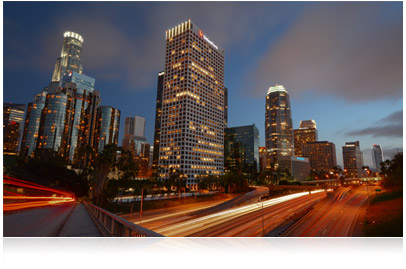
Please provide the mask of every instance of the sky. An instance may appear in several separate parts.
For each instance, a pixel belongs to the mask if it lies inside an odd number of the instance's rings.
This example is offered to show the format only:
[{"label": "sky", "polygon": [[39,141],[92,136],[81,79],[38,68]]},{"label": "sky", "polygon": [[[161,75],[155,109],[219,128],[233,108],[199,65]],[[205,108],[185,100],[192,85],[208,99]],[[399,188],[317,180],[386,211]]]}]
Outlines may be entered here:
[{"label": "sky", "polygon": [[3,101],[26,104],[50,82],[56,59],[60,56],[64,31],[75,31],[84,37],[81,59],[83,73],[96,79],[96,88],[101,93],[102,105],[109,105],[121,110],[119,146],[123,137],[125,118],[137,115],[146,118],[146,136],[149,143],[153,142],[157,83],[157,74],[164,69],[165,31],[189,19],[201,28],[212,41],[225,50],[225,85],[229,90],[229,127],[248,125],[255,123],[260,132],[260,145],[265,146],[265,98],[268,88],[276,84],[284,85],[290,96],[293,127],[298,128],[301,120],[314,119],[317,124],[319,140],[333,142],[336,147],[338,165],[342,165],[342,146],[347,142],[359,140],[364,156],[364,164],[372,167],[371,150],[372,144],[381,144],[385,159],[390,158],[398,151],[403,151],[403,29],[403,2],[47,2],[3,2]]}]

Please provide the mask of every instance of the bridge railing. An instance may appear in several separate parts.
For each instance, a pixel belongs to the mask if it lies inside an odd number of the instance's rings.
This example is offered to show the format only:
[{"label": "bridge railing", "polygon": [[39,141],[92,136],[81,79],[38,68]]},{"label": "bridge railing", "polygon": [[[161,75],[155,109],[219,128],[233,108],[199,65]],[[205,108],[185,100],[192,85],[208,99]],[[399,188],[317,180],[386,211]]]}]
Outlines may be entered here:
[{"label": "bridge railing", "polygon": [[103,209],[88,202],[84,201],[83,203],[101,231],[104,236],[119,237],[164,237],[162,235],[130,222],[118,216]]}]

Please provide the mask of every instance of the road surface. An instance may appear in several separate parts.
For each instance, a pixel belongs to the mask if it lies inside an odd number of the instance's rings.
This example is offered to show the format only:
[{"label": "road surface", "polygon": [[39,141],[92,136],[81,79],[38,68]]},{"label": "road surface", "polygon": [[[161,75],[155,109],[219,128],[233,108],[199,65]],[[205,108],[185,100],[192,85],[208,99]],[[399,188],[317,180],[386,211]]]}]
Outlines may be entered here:
[{"label": "road surface", "polygon": [[72,203],[68,204],[56,205],[38,208],[3,216],[3,237],[73,237],[97,237],[101,235],[94,224],[83,205],[78,203]]},{"label": "road surface", "polygon": [[341,188],[338,190],[330,197],[321,203],[311,212],[302,219],[281,236],[296,237],[345,237],[354,236],[358,218],[363,209],[363,205],[367,202],[368,196],[372,194],[374,188],[371,186],[361,186],[357,187],[351,187]]}]

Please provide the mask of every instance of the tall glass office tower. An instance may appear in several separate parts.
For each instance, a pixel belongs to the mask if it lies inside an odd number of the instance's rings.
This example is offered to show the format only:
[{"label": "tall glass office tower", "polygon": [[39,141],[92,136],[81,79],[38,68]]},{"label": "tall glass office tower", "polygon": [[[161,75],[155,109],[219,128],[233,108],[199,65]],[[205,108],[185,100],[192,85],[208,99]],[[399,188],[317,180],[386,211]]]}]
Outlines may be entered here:
[{"label": "tall glass office tower", "polygon": [[185,178],[188,185],[193,189],[199,181],[198,177],[223,174],[224,158],[224,50],[211,41],[203,31],[189,20],[178,25],[166,31],[166,50],[164,83],[162,105],[159,166],[160,166],[160,177],[167,178],[172,171],[176,170]]},{"label": "tall glass office tower", "polygon": [[155,120],[154,137],[153,151],[152,174],[155,178],[158,174],[159,151],[159,150],[161,130],[161,124],[162,104],[164,76],[165,72],[163,71],[158,73],[157,91],[156,112]]},{"label": "tall glass office tower", "polygon": [[290,105],[289,95],[284,86],[280,85],[275,85],[277,86],[270,87],[267,93],[266,100],[265,125],[265,138],[266,146],[269,156],[269,164],[267,164],[267,168],[271,168],[278,169],[278,160],[282,157],[293,155],[293,140],[292,121]]},{"label": "tall glass office tower", "polygon": [[97,110],[97,119],[95,141],[95,145],[97,152],[102,152],[105,146],[109,144],[113,144],[117,145],[118,141],[119,130],[120,116],[120,110],[114,108],[110,106],[100,106]]},{"label": "tall glass office tower", "polygon": [[380,163],[383,162],[383,153],[380,145],[374,144],[372,148],[371,147],[372,153],[372,160],[374,167],[375,171],[379,172],[381,171],[381,167]]},{"label": "tall glass office tower", "polygon": [[64,39],[60,57],[57,59],[54,70],[52,78],[52,82],[61,84],[63,77],[68,74],[72,71],[77,72],[81,74],[83,71],[83,67],[80,61],[83,40],[82,36],[76,33],[72,32],[64,32]]},{"label": "tall glass office tower", "polygon": [[40,125],[42,111],[45,106],[46,97],[48,93],[45,89],[44,91],[36,95],[33,102],[28,103],[27,113],[26,115],[23,134],[20,151],[20,155],[24,158],[28,157],[32,157],[32,154],[37,147],[39,138],[38,136]]}]

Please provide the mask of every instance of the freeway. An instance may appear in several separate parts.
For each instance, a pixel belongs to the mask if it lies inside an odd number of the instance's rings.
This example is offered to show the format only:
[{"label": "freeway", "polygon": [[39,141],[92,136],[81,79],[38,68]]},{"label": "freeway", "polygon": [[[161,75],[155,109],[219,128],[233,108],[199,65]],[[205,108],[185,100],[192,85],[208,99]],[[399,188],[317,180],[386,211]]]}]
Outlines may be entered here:
[{"label": "freeway", "polygon": [[345,237],[354,236],[357,224],[357,220],[369,196],[373,191],[373,186],[361,186],[359,187],[351,187],[341,188],[333,195],[321,203],[311,212],[293,226],[281,236],[294,237]]},{"label": "freeway", "polygon": [[[191,214],[174,215],[167,218],[162,217],[158,219],[150,219],[142,221],[141,225],[146,228],[167,236],[176,237],[188,236],[199,237],[207,236],[211,237],[220,236],[261,236],[264,234],[263,230],[268,231],[277,226],[297,210],[316,202],[325,197],[326,195],[324,191],[314,191],[309,196],[309,192],[298,193],[268,200],[261,202],[239,207],[225,210],[204,216]],[[140,224],[138,221],[134,223]]]}]

